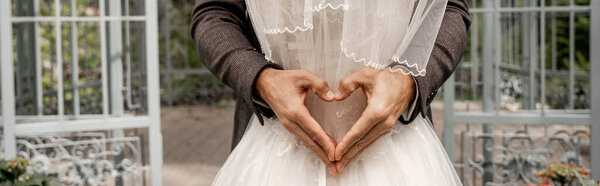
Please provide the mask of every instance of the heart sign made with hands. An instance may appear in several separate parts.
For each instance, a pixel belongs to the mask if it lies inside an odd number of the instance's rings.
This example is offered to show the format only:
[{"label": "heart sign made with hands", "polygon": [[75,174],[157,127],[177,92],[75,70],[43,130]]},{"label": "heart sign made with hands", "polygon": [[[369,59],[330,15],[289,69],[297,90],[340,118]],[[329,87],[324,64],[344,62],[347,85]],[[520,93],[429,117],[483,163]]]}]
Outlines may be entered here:
[{"label": "heart sign made with hands", "polygon": [[336,169],[336,173],[341,173],[342,169],[357,155],[383,135],[387,134],[391,130],[402,113],[407,109],[415,94],[415,83],[412,77],[398,72],[393,72],[386,70],[377,70],[369,68],[364,68],[344,78],[340,82],[339,87],[335,95],[335,100],[340,101],[346,99],[353,92],[361,88],[367,100],[367,105],[361,116],[345,135],[336,147],[335,153]]},{"label": "heart sign made with hands", "polygon": [[[286,129],[300,140],[323,161],[333,175],[339,174],[352,159],[380,137],[390,131],[398,118],[406,109],[414,96],[414,81],[411,76],[385,70],[377,70],[369,68],[364,68],[342,79],[335,94],[329,87],[326,81],[305,70],[278,70],[269,68],[260,73],[256,83],[256,88],[261,97],[273,110]],[[313,117],[304,103],[310,90],[319,99],[328,102],[341,102],[350,97],[359,87],[365,94],[367,104],[360,116],[338,143],[331,135],[325,132],[320,124]]]}]

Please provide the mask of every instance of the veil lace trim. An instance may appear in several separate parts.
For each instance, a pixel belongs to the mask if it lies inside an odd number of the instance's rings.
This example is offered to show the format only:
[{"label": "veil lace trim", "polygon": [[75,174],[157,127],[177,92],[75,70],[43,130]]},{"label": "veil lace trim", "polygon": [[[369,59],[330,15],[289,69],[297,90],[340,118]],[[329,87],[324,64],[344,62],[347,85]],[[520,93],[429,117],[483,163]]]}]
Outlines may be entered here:
[{"label": "veil lace trim", "polygon": [[[313,25],[313,19],[321,19],[317,17],[313,17],[313,13],[327,10],[347,12],[340,16],[327,17],[327,21],[336,20],[343,23],[343,30],[350,29],[348,33],[344,31],[340,43],[340,54],[356,63],[362,63],[364,66],[380,70],[387,68],[392,72],[400,72],[406,75],[417,76],[426,76],[426,68],[444,12],[447,0],[414,0],[396,1],[392,0],[377,2],[364,2],[357,0],[341,0],[337,2],[331,2],[334,0],[321,0],[315,5],[311,0],[246,0],[254,9],[251,13],[255,14],[254,19],[258,19],[254,26],[263,31],[259,37],[266,60],[273,63],[289,63],[287,58],[280,59],[279,45],[272,49],[268,36],[280,34],[291,34],[320,29],[319,25]],[[389,45],[396,40],[381,40],[391,31],[404,28],[401,22],[396,23],[398,16],[409,16],[405,32],[399,32],[401,38],[397,46]],[[271,16],[260,17],[260,12],[276,11],[279,7],[284,14],[298,20],[289,22],[285,25],[279,24],[270,24],[270,29],[265,23],[274,20],[289,19],[289,17],[279,18]],[[383,48],[384,52],[363,51],[365,47],[377,47]],[[382,25],[381,32],[371,33],[370,28],[376,28]],[[383,33],[383,36],[374,36],[380,40],[372,40],[370,33],[374,34]],[[264,9],[255,9],[262,3]],[[284,4],[286,1],[290,1],[293,5]],[[301,11],[290,11],[287,7],[293,9]],[[393,48],[394,52],[388,50]],[[344,44],[348,44],[347,48]]]},{"label": "veil lace trim", "polygon": [[303,26],[295,26],[294,28],[286,27],[281,27],[267,29],[266,27],[263,31],[267,34],[277,34],[290,33],[294,33],[300,31],[304,32],[305,31],[311,30],[314,28],[313,24],[306,22],[305,21]]},{"label": "veil lace trim", "polygon": [[[406,75],[419,76],[423,76],[427,73],[425,69],[419,69],[418,65],[417,63],[411,64],[406,60],[401,61],[399,56],[395,55],[390,59],[397,63],[395,64],[387,65],[380,63],[375,62],[371,60],[361,57],[357,58],[355,52],[348,52],[346,47],[344,47],[343,42],[340,42],[341,47],[341,51],[343,52],[345,56],[354,60],[354,62],[358,63],[363,62],[364,66],[380,70],[387,67],[390,72],[400,72]],[[416,68],[417,73],[414,72],[408,69],[411,68]]]},{"label": "veil lace trim", "polygon": [[325,0],[322,1],[322,2],[315,6],[313,7],[315,8],[309,9],[313,12],[318,12],[320,11],[328,8],[332,10],[337,10],[341,8],[344,10],[346,10],[348,9],[348,5],[346,3],[342,3],[340,4],[334,5],[330,3],[323,4],[326,2],[324,2]]},{"label": "veil lace trim", "polygon": [[[406,60],[401,61],[399,56],[394,55],[391,60],[397,63],[396,64],[386,65],[369,60],[365,58],[357,58],[354,52],[349,53],[345,47],[344,47],[342,42],[340,42],[341,47],[341,51],[343,52],[346,57],[353,59],[354,62],[358,63],[363,62],[364,66],[380,70],[387,67],[390,72],[399,72],[405,75],[418,76],[422,76],[426,75],[426,69],[420,69],[417,63],[411,64]],[[273,52],[268,48],[263,47],[262,50],[266,60],[272,63],[278,64],[271,57]],[[413,67],[417,73],[414,72],[408,69]]]}]

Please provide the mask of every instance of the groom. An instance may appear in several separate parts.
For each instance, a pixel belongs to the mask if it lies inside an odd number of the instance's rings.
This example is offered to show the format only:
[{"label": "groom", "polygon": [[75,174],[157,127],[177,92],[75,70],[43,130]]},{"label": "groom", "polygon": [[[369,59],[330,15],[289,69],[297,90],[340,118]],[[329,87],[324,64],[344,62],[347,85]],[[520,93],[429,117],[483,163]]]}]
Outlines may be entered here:
[{"label": "groom", "polygon": [[[198,0],[192,15],[191,35],[194,39],[198,55],[209,70],[227,85],[234,89],[237,100],[232,149],[240,141],[252,115],[256,114],[259,121],[263,124],[263,117],[277,116],[285,128],[305,143],[329,168],[333,175],[340,173],[349,161],[381,136],[389,131],[397,120],[405,124],[411,123],[419,114],[431,119],[430,104],[440,87],[456,68],[465,49],[468,29],[471,22],[466,0],[448,0],[446,11],[424,76],[414,77],[388,71],[365,68],[341,80],[339,89],[334,92],[324,80],[304,70],[284,70],[280,67],[265,60],[246,11],[244,0]],[[304,105],[304,98],[309,90],[325,101],[343,100],[358,88],[362,88],[368,98],[368,105],[359,119],[338,144],[326,134],[316,121],[312,118]]]}]

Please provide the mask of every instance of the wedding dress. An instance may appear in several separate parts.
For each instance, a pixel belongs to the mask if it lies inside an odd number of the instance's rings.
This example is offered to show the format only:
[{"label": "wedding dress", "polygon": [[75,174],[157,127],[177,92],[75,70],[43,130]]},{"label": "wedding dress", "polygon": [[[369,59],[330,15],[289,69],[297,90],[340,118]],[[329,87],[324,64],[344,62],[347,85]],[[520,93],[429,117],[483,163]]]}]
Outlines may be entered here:
[{"label": "wedding dress", "polygon": [[[416,76],[423,76],[445,10],[446,0],[246,0],[247,9],[266,59],[281,66],[285,69],[305,69],[326,80],[333,90],[337,89],[341,78],[366,67],[391,71]],[[340,175],[332,176],[317,156],[292,134],[285,129],[277,118],[266,119],[262,127],[254,115],[241,141],[232,152],[214,180],[213,185],[225,186],[242,185],[297,185],[301,186],[314,185],[344,186],[387,185],[462,185],[452,164],[431,126],[428,119],[418,116],[412,123],[405,125],[397,122],[390,133],[380,138],[350,162]],[[361,114],[367,102],[360,88],[344,101],[337,102],[324,102],[312,93],[307,96],[305,103],[311,114],[327,133],[339,142]]]}]

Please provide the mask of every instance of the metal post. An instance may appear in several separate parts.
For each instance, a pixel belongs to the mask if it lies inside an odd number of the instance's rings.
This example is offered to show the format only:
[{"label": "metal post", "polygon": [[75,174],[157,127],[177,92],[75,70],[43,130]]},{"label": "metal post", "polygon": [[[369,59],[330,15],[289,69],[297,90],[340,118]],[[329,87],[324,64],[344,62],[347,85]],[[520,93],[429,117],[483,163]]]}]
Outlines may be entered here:
[{"label": "metal post", "polygon": [[[529,68],[528,66],[529,71],[528,88],[529,92],[527,93],[529,96],[528,98],[529,108],[535,111],[536,107],[536,98],[535,100],[537,89],[537,85],[535,74],[537,68],[538,60],[538,54],[537,50],[538,46],[538,27],[537,12],[531,12],[529,15],[529,22],[528,20],[529,26],[529,35],[528,33],[529,39]],[[530,1],[530,7],[537,7],[537,1]]]},{"label": "metal post", "polygon": [[12,39],[11,6],[11,1],[4,0],[0,2],[0,24],[3,28],[0,31],[0,40],[5,41],[0,44],[0,56],[2,57],[0,61],[1,65],[2,99],[3,142],[5,155],[4,159],[8,159],[16,157],[16,146],[15,127],[16,123],[15,116],[15,100],[14,89],[13,52],[12,45],[13,37]]},{"label": "metal post", "polygon": [[146,40],[147,44],[146,47],[147,71],[147,78],[148,94],[147,98],[148,106],[148,114],[151,119],[151,124],[149,128],[149,135],[150,141],[149,145],[150,151],[151,181],[152,181],[151,185],[156,186],[160,186],[162,183],[162,177],[161,173],[162,165],[162,136],[161,131],[160,108],[159,85],[159,69],[158,58],[159,60],[158,52],[158,17],[157,13],[158,9],[157,5],[157,1],[145,1],[146,21]]},{"label": "metal post", "polygon": [[453,73],[449,78],[444,85],[443,91],[444,97],[444,114],[443,137],[443,144],[449,157],[452,162],[454,162],[454,157],[455,157],[454,153],[455,149],[454,136],[454,123],[452,117],[454,115],[454,111],[455,91],[455,78]]},{"label": "metal post", "polygon": [[63,68],[62,45],[62,22],[60,18],[61,10],[60,0],[55,0],[54,2],[55,8],[55,27],[54,25],[56,40],[56,54],[57,76],[57,87],[58,115],[59,121],[63,121],[64,111],[64,99],[63,72]]},{"label": "metal post", "polygon": [[[502,56],[503,56],[502,52],[503,40],[502,25],[501,12],[495,11],[493,15],[494,21],[492,21],[494,24],[493,32],[494,40],[494,61],[493,59],[494,65],[494,76],[493,78],[495,83],[493,84],[494,90],[494,111],[499,113],[500,109],[500,105],[501,101],[500,99],[501,93],[499,84],[501,84],[502,80],[500,74],[500,67],[503,62]],[[499,6],[500,2],[499,0],[497,6]]]},{"label": "metal post", "polygon": [[[557,39],[557,34],[556,16],[557,12],[551,12],[551,65],[552,71],[556,71],[557,69],[557,42],[556,37]],[[556,5],[556,0],[551,0],[551,5],[554,6]]]},{"label": "metal post", "polygon": [[[109,21],[107,27],[108,25],[108,32],[107,36],[108,40],[108,55],[106,56],[110,70],[110,77],[109,81],[110,87],[110,101],[111,115],[116,116],[120,116],[124,113],[123,100],[123,64],[122,57],[124,52],[122,44],[123,40],[122,35],[122,21]],[[114,1],[109,1],[108,6],[109,7],[107,11],[109,16],[121,16],[121,3]]]},{"label": "metal post", "polygon": [[[483,82],[483,112],[493,112],[493,96],[498,93],[494,91],[493,87],[494,83],[494,76],[493,67],[495,59],[494,52],[498,52],[498,48],[494,51],[495,31],[495,12],[486,12],[483,16],[483,27],[482,31],[483,37],[483,70],[482,74]],[[484,186],[485,183],[493,181],[493,167],[488,163],[484,163],[484,171],[482,180]],[[485,139],[483,142],[483,155],[485,161],[492,161],[492,153],[486,146],[490,143],[494,143],[489,139]],[[493,134],[493,124],[483,124],[483,130],[484,134]],[[494,8],[494,3],[498,3],[498,1],[485,0],[487,1],[483,1],[483,7],[488,8]]]},{"label": "metal post", "polygon": [[[575,66],[575,14],[572,10],[569,15],[569,84],[568,91],[569,89],[568,100],[568,109],[574,109],[574,100],[575,92],[574,88],[575,80],[575,74],[574,76]],[[571,6],[573,6],[573,1],[571,0]]]},{"label": "metal post", "polygon": [[[123,91],[122,93],[123,85],[123,64],[122,57],[124,52],[122,42],[122,21],[110,21],[107,24],[108,28],[107,39],[108,37],[107,45],[108,55],[103,57],[107,59],[110,70],[109,72],[110,76],[109,78],[110,92],[110,115],[115,116],[122,116],[124,112]],[[122,16],[121,7],[121,1],[105,1],[108,3],[107,7],[108,7],[107,11],[109,16]],[[115,138],[120,138],[125,137],[124,129],[114,129],[111,134]],[[124,159],[124,154],[122,153],[114,157],[115,163],[119,163]],[[123,185],[123,177],[120,176],[115,179],[115,185]],[[124,148],[124,144],[117,144],[113,143],[110,147],[122,149]],[[101,12],[103,14],[107,12]]]},{"label": "metal post", "polygon": [[[471,28],[475,28],[470,32],[471,36],[470,40],[471,44],[470,49],[471,76],[471,80],[472,100],[477,100],[478,90],[479,69],[479,53],[478,49],[479,41],[478,42],[479,32],[477,31],[478,27],[478,18],[479,18],[478,14],[472,14],[472,23]],[[476,6],[475,1],[473,1],[473,5],[471,6]]]},{"label": "metal post", "polygon": [[541,108],[541,112],[542,118],[545,114],[546,96],[545,86],[546,82],[545,83],[546,77],[546,71],[545,73],[546,67],[546,32],[545,28],[546,22],[546,12],[542,10],[544,9],[546,4],[542,1],[543,2],[539,4],[542,9],[540,13],[540,67],[540,90],[541,98],[540,96]]},{"label": "metal post", "polygon": [[[72,46],[71,50],[72,54],[72,73],[71,86],[73,90],[73,98],[72,96],[73,104],[73,115],[78,116],[80,113],[79,87],[79,69],[78,38],[78,33],[77,22],[73,21],[71,23],[71,34]],[[76,0],[71,0],[71,15],[74,19],[76,16]]]},{"label": "metal post", "polygon": [[[531,53],[529,49],[530,47],[530,29],[532,25],[530,23],[531,19],[529,18],[531,13],[522,13],[521,16],[521,44],[522,56],[521,60],[523,61],[522,68],[525,70],[530,69],[529,65],[531,62],[530,58]],[[521,100],[522,106],[524,110],[533,109],[531,102],[532,95],[530,93],[531,86],[530,85],[532,83],[529,79],[525,78],[523,80],[523,97]],[[522,6],[527,6],[529,1],[524,1]]]},{"label": "metal post", "polygon": [[[42,51],[41,42],[41,35],[40,31],[39,24],[38,22],[34,22],[35,28],[35,53],[36,57],[35,60],[36,61],[35,65],[36,71],[35,78],[36,76],[36,106],[37,114],[41,116],[42,114],[43,116],[43,97],[42,74],[42,59],[41,55]],[[35,16],[40,16],[40,13],[39,0],[34,0],[34,6]]]},{"label": "metal post", "polygon": [[102,94],[102,113],[106,118],[110,114],[108,104],[109,101],[108,96],[108,72],[108,67],[107,56],[108,58],[106,46],[107,46],[106,32],[105,13],[106,15],[105,4],[106,6],[105,0],[99,0],[100,18],[99,28],[100,32],[100,42],[101,60],[101,64],[102,72],[101,76]]},{"label": "metal post", "polygon": [[590,81],[591,87],[591,157],[591,168],[592,177],[596,180],[600,180],[600,51],[600,33],[600,9],[600,1],[592,0],[591,3],[591,19],[590,21],[591,25],[590,36],[591,34],[590,43],[590,55],[591,70],[590,68],[591,77]]}]

